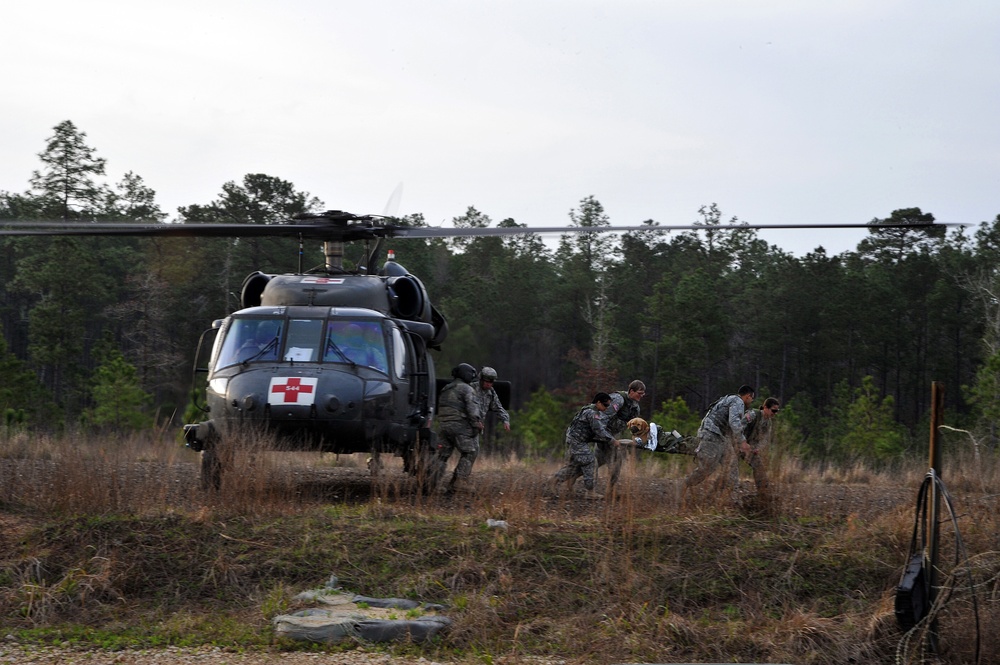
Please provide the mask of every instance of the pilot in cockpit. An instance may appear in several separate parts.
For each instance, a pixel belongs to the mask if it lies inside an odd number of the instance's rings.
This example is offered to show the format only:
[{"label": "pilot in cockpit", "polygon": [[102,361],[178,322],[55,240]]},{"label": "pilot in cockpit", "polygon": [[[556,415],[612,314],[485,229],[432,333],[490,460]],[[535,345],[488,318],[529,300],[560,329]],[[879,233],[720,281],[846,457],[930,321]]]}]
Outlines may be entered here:
[{"label": "pilot in cockpit", "polygon": [[268,320],[257,323],[256,328],[237,350],[236,361],[241,362],[252,360],[273,360],[277,359],[278,345],[277,340],[279,328],[278,322]]}]

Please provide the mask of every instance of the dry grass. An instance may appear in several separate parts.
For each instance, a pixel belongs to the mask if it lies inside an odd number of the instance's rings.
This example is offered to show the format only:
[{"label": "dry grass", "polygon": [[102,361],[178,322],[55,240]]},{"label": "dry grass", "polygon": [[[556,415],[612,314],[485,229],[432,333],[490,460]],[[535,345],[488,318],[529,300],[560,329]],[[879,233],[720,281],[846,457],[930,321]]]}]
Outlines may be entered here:
[{"label": "dry grass", "polygon": [[[219,493],[202,493],[198,484],[198,455],[166,437],[123,440],[79,436],[58,439],[17,435],[0,440],[0,613],[6,626],[37,638],[67,624],[121,634],[140,644],[189,640],[241,644],[269,640],[268,616],[289,607],[294,593],[319,585],[334,572],[349,589],[368,595],[405,596],[449,604],[456,624],[441,643],[423,648],[430,657],[513,663],[528,656],[560,655],[574,662],[762,661],[795,663],[918,662],[923,642],[917,631],[905,641],[896,626],[891,602],[909,546],[916,492],[926,470],[918,461],[888,473],[864,469],[807,468],[787,457],[771,461],[776,499],[763,508],[747,501],[741,508],[707,495],[691,509],[681,506],[678,489],[691,461],[683,456],[631,458],[618,492],[599,502],[570,494],[554,499],[546,488],[559,462],[482,456],[475,466],[476,491],[448,498],[436,493],[424,496],[394,457],[374,482],[368,478],[364,457],[270,452],[262,439],[246,436]],[[942,579],[968,569],[976,582],[976,595],[957,583],[937,617],[941,662],[971,663],[977,610],[985,664],[1000,662],[995,643],[1000,612],[1000,528],[996,508],[997,465],[992,459],[973,465],[959,456],[946,461],[945,477],[957,507],[960,535],[973,558],[953,563],[956,535],[950,527],[942,532]],[[486,519],[506,520],[508,529],[487,528]]]}]

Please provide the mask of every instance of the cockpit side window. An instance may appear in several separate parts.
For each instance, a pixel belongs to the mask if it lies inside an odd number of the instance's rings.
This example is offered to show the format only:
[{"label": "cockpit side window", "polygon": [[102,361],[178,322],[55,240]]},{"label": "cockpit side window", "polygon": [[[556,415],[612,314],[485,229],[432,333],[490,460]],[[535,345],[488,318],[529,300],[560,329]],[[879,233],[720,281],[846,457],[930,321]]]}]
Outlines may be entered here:
[{"label": "cockpit side window", "polygon": [[400,330],[394,327],[392,331],[393,355],[393,366],[396,377],[401,379],[406,378],[406,358],[407,358],[405,341]]},{"label": "cockpit side window", "polygon": [[232,320],[226,332],[218,357],[217,368],[224,367],[243,362],[277,361],[281,340],[283,319],[273,318],[237,318]]},{"label": "cockpit side window", "polygon": [[388,374],[388,363],[384,333],[380,322],[369,320],[352,320],[334,319],[327,322],[326,341],[323,357],[324,362],[345,363],[366,366]]}]

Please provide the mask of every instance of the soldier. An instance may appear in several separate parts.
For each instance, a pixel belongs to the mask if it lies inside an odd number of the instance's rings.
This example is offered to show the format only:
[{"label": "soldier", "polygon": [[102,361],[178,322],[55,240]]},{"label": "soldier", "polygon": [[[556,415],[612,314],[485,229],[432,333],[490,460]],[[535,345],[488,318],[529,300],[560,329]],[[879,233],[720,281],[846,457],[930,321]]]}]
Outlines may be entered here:
[{"label": "soldier", "polygon": [[484,422],[490,411],[494,412],[503,424],[505,431],[510,431],[510,415],[504,408],[496,391],[493,386],[497,378],[497,371],[491,367],[483,366],[479,373],[479,380],[474,385],[480,405],[482,415]]},{"label": "soldier", "polygon": [[447,466],[448,461],[454,449],[458,449],[460,457],[448,486],[447,493],[451,494],[467,482],[478,453],[478,434],[483,429],[483,425],[479,402],[473,384],[477,374],[474,367],[463,362],[452,370],[453,381],[443,388],[438,399],[438,419],[441,435],[438,439],[437,450],[430,469],[429,482],[430,489],[436,488]]},{"label": "soldier", "polygon": [[774,417],[780,410],[779,400],[769,396],[758,410],[748,410],[744,416],[744,435],[749,448],[740,450],[739,457],[751,466],[758,496],[765,499],[768,489],[768,481],[766,473],[766,459],[761,455],[769,443],[773,434]]},{"label": "soldier", "polygon": [[[639,401],[645,395],[645,384],[639,380],[633,380],[629,385],[627,391],[618,391],[610,394],[611,402],[608,408],[603,413],[601,417],[607,431],[613,435],[617,435],[627,428],[627,423],[640,415]],[[608,465],[610,472],[608,488],[609,490],[618,482],[624,457],[624,451],[615,443],[599,443],[596,454],[598,467]]]},{"label": "soldier", "polygon": [[566,432],[567,455],[568,463],[553,476],[552,482],[557,491],[561,483],[568,482],[571,486],[579,476],[583,476],[585,489],[593,498],[604,498],[594,492],[597,463],[592,443],[596,441],[614,446],[614,438],[604,425],[603,415],[612,403],[612,397],[606,393],[598,392],[593,399],[591,405],[582,408],[571,422]]},{"label": "soldier", "polygon": [[[689,489],[699,484],[721,466],[728,467],[730,491],[736,489],[738,482],[738,469],[734,463],[727,464],[738,451],[748,447],[743,431],[743,420],[745,409],[754,399],[754,389],[746,384],[739,388],[738,394],[723,396],[711,406],[702,421],[698,431],[699,444],[695,451],[697,466],[685,479],[682,498],[686,498]],[[720,478],[719,485],[726,481]]]}]

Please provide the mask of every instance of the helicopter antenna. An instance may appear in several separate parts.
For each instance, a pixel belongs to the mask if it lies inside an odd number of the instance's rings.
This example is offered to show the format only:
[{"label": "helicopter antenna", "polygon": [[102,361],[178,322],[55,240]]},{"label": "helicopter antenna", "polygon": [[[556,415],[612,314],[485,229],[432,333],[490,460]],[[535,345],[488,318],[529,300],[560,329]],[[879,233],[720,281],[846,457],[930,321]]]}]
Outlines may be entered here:
[{"label": "helicopter antenna", "polygon": [[300,232],[299,237],[299,274],[302,275],[302,256],[305,251],[302,245],[302,235]]}]

